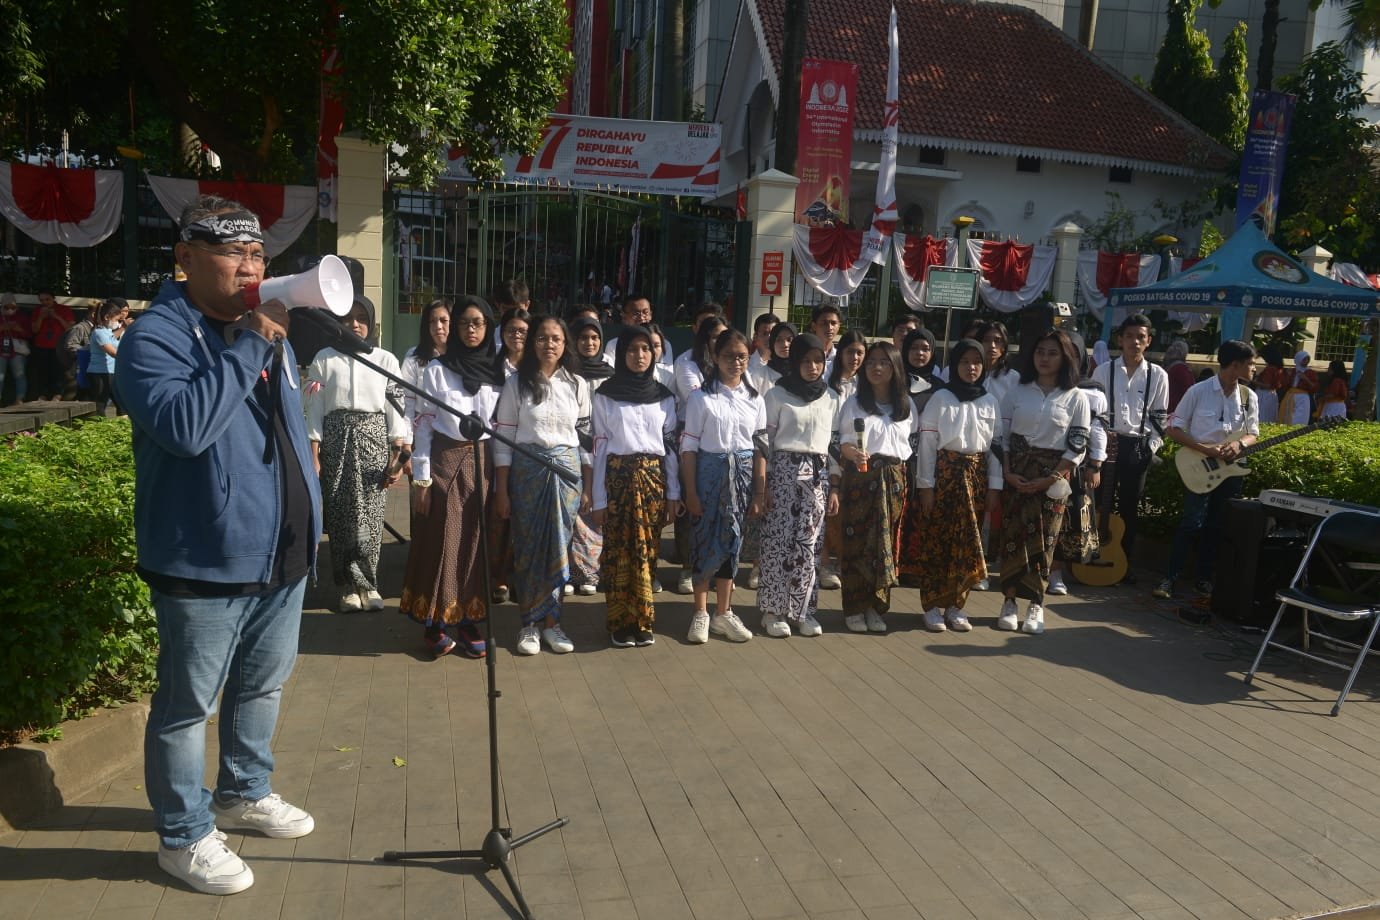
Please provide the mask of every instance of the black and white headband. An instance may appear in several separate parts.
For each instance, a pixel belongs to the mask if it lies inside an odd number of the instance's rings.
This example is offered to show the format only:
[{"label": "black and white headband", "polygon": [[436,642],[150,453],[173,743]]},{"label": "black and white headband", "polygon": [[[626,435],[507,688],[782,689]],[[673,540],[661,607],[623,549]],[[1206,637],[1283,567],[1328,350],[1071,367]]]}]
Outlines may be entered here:
[{"label": "black and white headband", "polygon": [[252,212],[240,210],[204,217],[182,228],[180,235],[181,241],[191,241],[195,240],[215,244],[263,242],[263,237],[259,219]]}]

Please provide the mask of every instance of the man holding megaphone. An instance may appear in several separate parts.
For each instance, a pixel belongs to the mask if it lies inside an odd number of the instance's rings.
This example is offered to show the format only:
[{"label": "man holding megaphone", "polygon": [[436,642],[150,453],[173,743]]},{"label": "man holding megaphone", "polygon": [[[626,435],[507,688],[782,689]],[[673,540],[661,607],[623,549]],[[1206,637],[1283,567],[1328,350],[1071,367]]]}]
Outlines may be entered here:
[{"label": "man holding megaphone", "polygon": [[[282,686],[294,667],[306,577],[315,567],[322,517],[319,487],[313,469],[288,331],[289,309],[261,286],[267,262],[258,217],[236,202],[205,195],[183,210],[175,256],[187,280],[165,282],[149,309],[122,339],[115,389],[132,422],[136,477],[135,517],[139,573],[150,586],[159,632],[158,688],[153,696],[145,743],[145,781],[160,840],[158,863],[163,870],[201,892],[229,895],[252,886],[254,876],[216,828],[250,830],[275,838],[302,837],[314,828],[312,817],[271,791],[271,746]],[[220,761],[214,792],[203,787],[206,724],[223,689],[218,725]],[[291,283],[282,296],[298,300]]]}]

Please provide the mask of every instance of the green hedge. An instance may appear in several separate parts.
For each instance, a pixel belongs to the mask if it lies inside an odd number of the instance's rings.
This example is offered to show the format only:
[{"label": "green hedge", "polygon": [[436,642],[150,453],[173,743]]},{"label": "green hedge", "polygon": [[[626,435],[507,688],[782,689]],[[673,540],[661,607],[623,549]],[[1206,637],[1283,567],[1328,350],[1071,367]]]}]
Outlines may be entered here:
[{"label": "green hedge", "polygon": [[123,419],[95,419],[70,426],[46,426],[37,435],[21,435],[0,446],[0,742],[58,736],[57,725],[97,707],[133,698],[153,687],[158,635],[146,585],[136,576],[133,519],[134,476],[129,423]]},{"label": "green hedge", "polygon": [[[1331,431],[1318,431],[1263,451],[1249,458],[1250,475],[1244,478],[1243,496],[1252,498],[1264,489],[1280,489],[1323,496],[1380,507],[1380,423],[1352,421]],[[1166,534],[1176,527],[1182,505],[1183,489],[1172,458],[1179,445],[1169,441],[1160,452],[1166,461],[1153,468],[1147,480],[1142,526],[1146,532]],[[1288,432],[1293,426],[1269,424],[1261,426],[1261,440]]]}]

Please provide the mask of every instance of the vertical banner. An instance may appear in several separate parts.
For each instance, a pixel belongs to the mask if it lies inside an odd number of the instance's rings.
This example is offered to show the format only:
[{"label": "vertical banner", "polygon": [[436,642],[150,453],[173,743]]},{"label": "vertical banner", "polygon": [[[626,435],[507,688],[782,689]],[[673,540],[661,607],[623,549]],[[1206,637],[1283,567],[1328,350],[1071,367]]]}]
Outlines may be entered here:
[{"label": "vertical banner", "polygon": [[800,181],[796,191],[796,222],[810,226],[820,226],[847,221],[853,135],[854,112],[858,67],[854,63],[806,58],[802,65],[797,164],[797,173]]},{"label": "vertical banner", "polygon": [[898,219],[895,184],[897,152],[899,132],[899,41],[896,12],[893,4],[890,13],[888,38],[889,60],[885,100],[883,129],[874,207],[869,227],[863,238],[862,257],[878,264],[884,264],[890,241]]},{"label": "vertical banner", "polygon": [[1236,209],[1236,227],[1254,219],[1267,237],[1272,236],[1275,225],[1291,120],[1296,101],[1293,95],[1267,91],[1256,91],[1253,95],[1241,164]]},{"label": "vertical banner", "polygon": [[344,106],[335,86],[340,77],[342,69],[339,51],[334,45],[335,31],[339,16],[338,5],[333,2],[327,11],[324,34],[325,39],[321,54],[321,75],[318,142],[316,162],[318,193],[318,217],[333,222],[337,221],[338,153],[336,138],[343,130]]}]

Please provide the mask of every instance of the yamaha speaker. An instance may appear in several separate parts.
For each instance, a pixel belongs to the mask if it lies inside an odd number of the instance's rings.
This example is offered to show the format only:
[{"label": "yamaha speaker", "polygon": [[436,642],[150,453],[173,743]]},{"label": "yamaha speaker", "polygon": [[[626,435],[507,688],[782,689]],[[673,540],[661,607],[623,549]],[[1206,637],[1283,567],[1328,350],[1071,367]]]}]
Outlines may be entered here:
[{"label": "yamaha speaker", "polygon": [[1221,527],[1211,605],[1213,614],[1253,627],[1267,628],[1279,607],[1274,593],[1289,584],[1306,550],[1306,536],[1295,533],[1284,535],[1271,535],[1269,528],[1270,515],[1266,507],[1253,499],[1233,499],[1228,504]]}]

